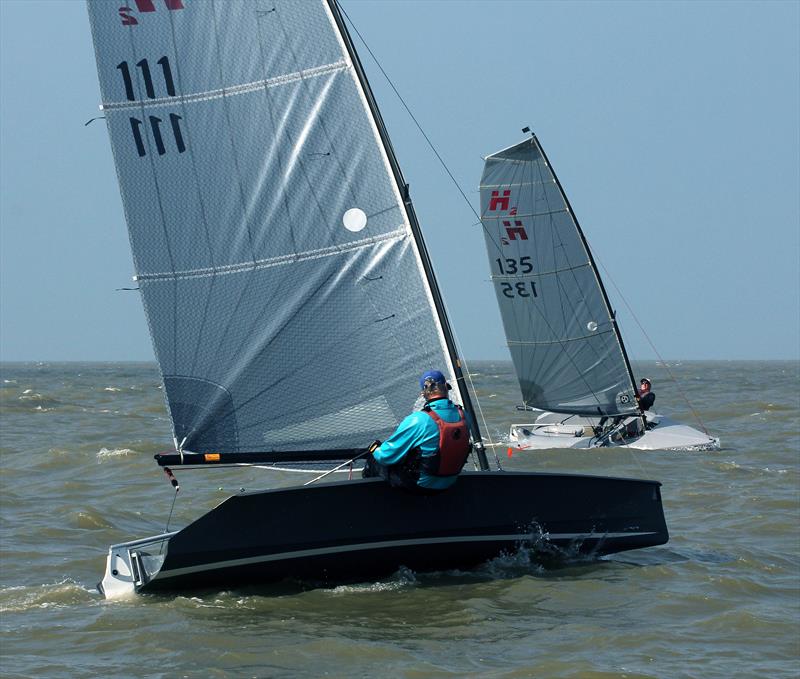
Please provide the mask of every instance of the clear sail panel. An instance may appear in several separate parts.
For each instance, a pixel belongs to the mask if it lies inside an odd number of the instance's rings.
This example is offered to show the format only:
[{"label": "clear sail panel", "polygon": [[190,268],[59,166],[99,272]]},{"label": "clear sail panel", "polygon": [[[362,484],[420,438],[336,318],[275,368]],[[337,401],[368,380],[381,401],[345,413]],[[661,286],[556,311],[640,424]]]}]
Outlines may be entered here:
[{"label": "clear sail panel", "polygon": [[533,138],[487,158],[481,184],[481,213],[492,276],[508,342],[525,403],[534,407],[558,412],[591,415],[611,415],[634,412],[636,405],[627,365],[595,272],[577,225],[553,175]]},{"label": "clear sail panel", "polygon": [[417,375],[437,367],[454,379],[441,328],[400,195],[365,97],[327,4],[319,0],[206,0],[134,0],[125,4],[88,0],[102,94],[140,288],[177,440],[193,452],[287,451],[359,448],[387,435],[412,407],[418,394]]}]

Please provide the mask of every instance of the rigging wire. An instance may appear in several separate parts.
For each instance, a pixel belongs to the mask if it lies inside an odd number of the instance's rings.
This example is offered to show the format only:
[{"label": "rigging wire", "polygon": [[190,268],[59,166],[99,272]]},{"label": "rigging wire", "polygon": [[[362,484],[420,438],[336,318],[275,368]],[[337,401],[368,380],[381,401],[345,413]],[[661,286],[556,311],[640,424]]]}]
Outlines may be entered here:
[{"label": "rigging wire", "polygon": [[[471,211],[480,222],[480,216],[462,189],[442,157],[401,95],[362,35],[344,8],[339,4],[341,11],[390,86],[443,168]],[[483,424],[483,430],[490,446],[493,450],[498,468],[500,468],[500,463],[492,437],[475,388],[467,362],[463,357],[461,346],[457,336],[453,331],[453,338],[461,358],[460,359],[466,374],[466,380],[476,397],[476,402],[479,415]],[[449,314],[446,303],[443,299],[444,310]]]},{"label": "rigging wire", "polygon": [[623,294],[608,270],[596,255],[595,256],[605,275],[612,285],[636,324],[667,373],[672,382],[674,383],[679,393],[693,414],[696,420],[706,435],[711,437],[703,421],[686,394],[682,388],[679,381],[669,368],[668,364],[661,355],[654,343],[646,331],[626,298]]},{"label": "rigging wire", "polygon": [[[378,59],[344,8],[339,5],[343,14],[393,91],[455,187],[469,208],[483,226],[482,219],[457,181],[444,160],[401,95]],[[626,299],[622,294],[607,269],[598,258],[598,262],[632,316],[656,355],[664,366],[668,374],[704,432],[709,436],[708,430],[697,412],[682,389],[677,379],[673,374],[639,321]],[[474,386],[465,360],[461,359],[467,372],[467,378],[475,393]],[[479,402],[476,397],[481,417],[484,424],[484,430],[488,432],[488,428]],[[495,451],[495,456],[499,465],[499,460]],[[456,345],[460,345],[456,338]]]},{"label": "rigging wire", "polygon": [[[465,374],[465,379],[468,383],[470,388],[475,396],[474,400],[477,407],[478,414],[483,425],[484,438],[488,440],[488,447],[492,448],[498,470],[502,470],[502,466],[497,451],[499,444],[495,444],[478,396],[477,392],[468,363],[463,357],[463,351],[458,337],[454,331],[452,331],[453,339],[460,357],[459,359],[462,366],[462,374]],[[446,301],[442,298],[442,303],[449,318],[450,314]]]},{"label": "rigging wire", "polygon": [[[475,209],[444,160],[399,92],[374,53],[345,10],[340,6],[343,14],[357,35],[406,111],[416,126],[463,199],[477,219],[484,231],[488,234],[486,228],[483,224],[483,218]],[[537,309],[542,319],[551,331],[555,338],[556,334],[546,317]],[[490,234],[492,240],[499,250],[499,245]],[[571,362],[573,362],[568,352],[564,349]],[[456,345],[460,344],[456,338]],[[590,389],[595,396],[594,391]]]},{"label": "rigging wire", "polygon": [[474,208],[445,162],[416,118],[375,55],[354,23],[340,3],[339,7],[350,25],[359,38],[366,49],[403,106],[443,168],[475,216],[480,220],[480,216]]},{"label": "rigging wire", "polygon": [[[175,490],[165,528],[164,533],[168,533],[170,524],[178,494],[180,490],[180,486],[170,467],[164,467],[164,472],[172,486]],[[160,554],[163,553],[165,543],[163,540],[161,544]]]},{"label": "rigging wire", "polygon": [[[364,46],[412,120],[465,202],[478,220],[480,220],[480,216],[473,206],[443,159],[401,95],[362,35],[340,3],[339,8],[349,24]],[[460,360],[466,373],[466,379],[476,396],[477,409],[484,428],[485,436],[493,450],[498,468],[500,468],[500,462],[482,409],[480,405],[470,371],[461,351],[460,343],[454,331],[452,333],[454,342],[461,356]],[[445,311],[449,314],[446,303],[442,300]]]}]

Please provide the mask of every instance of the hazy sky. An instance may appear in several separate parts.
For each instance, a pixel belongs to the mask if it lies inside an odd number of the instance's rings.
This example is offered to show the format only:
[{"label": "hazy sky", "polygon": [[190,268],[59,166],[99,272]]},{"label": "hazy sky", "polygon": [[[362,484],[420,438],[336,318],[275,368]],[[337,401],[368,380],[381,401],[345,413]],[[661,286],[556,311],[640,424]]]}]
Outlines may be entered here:
[{"label": "hazy sky", "polygon": [[[616,284],[665,359],[800,359],[800,2],[435,2],[341,0],[345,7],[476,208],[483,156],[520,140],[523,125],[535,130],[561,180],[590,243],[619,316],[629,353],[636,360],[656,357],[616,291]],[[114,289],[131,286],[132,262],[106,127],[102,120],[84,128],[84,122],[98,114],[99,90],[86,9],[82,1],[0,0],[1,97],[0,358],[7,360],[150,360],[153,354],[138,294]],[[356,38],[415,203],[459,340],[466,358],[507,358],[479,226]]]}]

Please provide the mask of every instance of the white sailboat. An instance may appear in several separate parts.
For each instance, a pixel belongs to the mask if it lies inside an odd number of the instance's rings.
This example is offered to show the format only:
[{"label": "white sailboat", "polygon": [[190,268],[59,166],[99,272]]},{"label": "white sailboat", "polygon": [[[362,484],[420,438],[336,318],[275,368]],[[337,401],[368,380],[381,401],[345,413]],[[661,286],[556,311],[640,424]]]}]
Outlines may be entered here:
[{"label": "white sailboat", "polygon": [[462,473],[453,488],[437,495],[417,497],[375,479],[355,479],[237,493],[180,530],[111,545],[100,590],[109,598],[152,590],[265,582],[291,577],[320,582],[368,579],[395,571],[401,564],[420,571],[470,567],[504,552],[541,542],[583,553],[602,554],[666,543],[668,536],[658,481],[490,470],[453,337],[406,184],[361,65],[335,0],[135,0],[125,4],[88,0],[103,101],[140,290],[162,379],[176,450],[155,456],[161,467],[215,468],[222,465],[311,464],[362,457],[370,441],[386,438],[418,400],[417,377],[424,369],[441,369],[453,386],[452,395],[470,415],[475,471]]},{"label": "white sailboat", "polygon": [[620,331],[587,242],[567,198],[535,134],[528,139],[487,157],[481,182],[481,216],[494,286],[511,355],[523,398],[522,410],[535,413],[533,423],[511,425],[509,442],[521,449],[586,448],[601,446],[624,446],[643,449],[702,450],[719,448],[719,439],[651,411],[643,412],[638,403],[636,384]]}]

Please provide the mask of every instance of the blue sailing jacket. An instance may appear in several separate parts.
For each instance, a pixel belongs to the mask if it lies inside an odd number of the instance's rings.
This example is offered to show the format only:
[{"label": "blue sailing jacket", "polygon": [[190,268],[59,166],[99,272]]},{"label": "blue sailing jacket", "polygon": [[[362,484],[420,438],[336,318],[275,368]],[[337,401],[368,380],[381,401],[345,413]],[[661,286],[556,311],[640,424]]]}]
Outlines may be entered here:
[{"label": "blue sailing jacket", "polygon": [[[401,422],[393,434],[373,452],[374,459],[384,465],[398,464],[412,449],[419,448],[422,457],[434,455],[438,449],[439,439],[439,429],[435,421],[422,410],[410,414]],[[434,410],[444,422],[458,422],[460,418],[459,411],[451,401],[444,397],[427,403],[429,407]],[[436,477],[421,472],[417,485],[422,487],[440,490],[448,488],[456,482],[457,475],[445,477]]]}]

